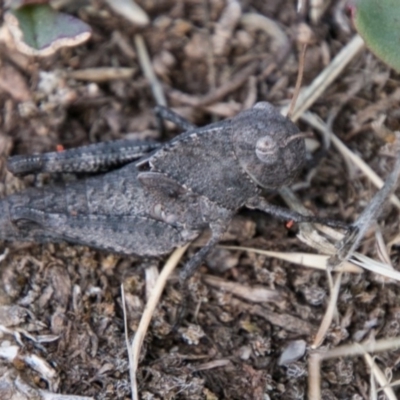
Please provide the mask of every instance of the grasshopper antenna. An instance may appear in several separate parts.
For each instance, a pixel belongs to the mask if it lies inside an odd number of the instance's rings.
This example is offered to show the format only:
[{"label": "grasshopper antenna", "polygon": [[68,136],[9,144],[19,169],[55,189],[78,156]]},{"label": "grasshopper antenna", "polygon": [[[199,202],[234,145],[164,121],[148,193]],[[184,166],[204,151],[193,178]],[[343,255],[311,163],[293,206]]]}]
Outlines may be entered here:
[{"label": "grasshopper antenna", "polygon": [[289,119],[293,113],[299,94],[304,72],[305,56],[307,47],[307,43],[303,43],[300,54],[299,62],[299,66],[297,78],[294,92],[290,105],[287,115]]}]

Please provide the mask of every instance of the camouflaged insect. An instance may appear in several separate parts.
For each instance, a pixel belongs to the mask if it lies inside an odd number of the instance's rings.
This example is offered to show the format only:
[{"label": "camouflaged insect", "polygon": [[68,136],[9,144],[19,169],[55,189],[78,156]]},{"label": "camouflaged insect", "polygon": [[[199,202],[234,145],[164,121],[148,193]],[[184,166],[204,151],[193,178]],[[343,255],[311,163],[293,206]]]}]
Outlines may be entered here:
[{"label": "camouflaged insect", "polygon": [[43,172],[74,172],[97,173],[63,185],[29,189],[0,200],[0,239],[7,240],[46,242],[64,241],[128,255],[159,256],[191,241],[207,228],[211,229],[211,236],[207,244],[190,259],[180,275],[183,280],[190,276],[226,230],[234,214],[242,207],[262,210],[283,219],[314,220],[267,203],[260,195],[261,188],[275,189],[291,183],[303,166],[305,159],[305,142],[297,127],[269,103],[261,102],[231,119],[198,128],[178,118],[186,131],[169,142],[162,144],[130,141],[126,140],[87,146],[58,153],[48,153],[40,155],[10,157],[7,168],[16,175]]}]

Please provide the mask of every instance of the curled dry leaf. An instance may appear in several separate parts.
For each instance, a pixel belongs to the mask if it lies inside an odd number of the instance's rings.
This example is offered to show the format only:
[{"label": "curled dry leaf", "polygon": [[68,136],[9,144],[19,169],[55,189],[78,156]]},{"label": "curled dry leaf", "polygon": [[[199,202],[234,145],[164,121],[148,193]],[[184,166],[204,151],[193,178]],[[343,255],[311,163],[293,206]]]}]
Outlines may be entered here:
[{"label": "curled dry leaf", "polygon": [[222,56],[226,52],[227,46],[228,41],[231,40],[234,30],[242,14],[241,7],[240,3],[236,0],[229,0],[225,9],[222,14],[222,15],[215,28],[215,33],[212,38],[213,49],[216,56]]},{"label": "curled dry leaf", "polygon": [[290,41],[286,34],[280,26],[273,20],[262,15],[254,13],[247,13],[242,15],[240,22],[243,27],[250,30],[259,30],[263,31],[272,38],[271,48],[272,52],[279,55],[283,54],[285,50],[290,46]]},{"label": "curled dry leaf", "polygon": [[135,25],[144,26],[148,25],[149,21],[149,17],[148,16],[143,9],[138,6],[134,1],[130,0],[105,0],[110,7],[114,11],[128,20]]},{"label": "curled dry leaf", "polygon": [[11,95],[15,100],[23,102],[31,100],[31,94],[28,85],[24,76],[15,68],[9,64],[4,64],[0,69],[0,91],[4,91]]}]

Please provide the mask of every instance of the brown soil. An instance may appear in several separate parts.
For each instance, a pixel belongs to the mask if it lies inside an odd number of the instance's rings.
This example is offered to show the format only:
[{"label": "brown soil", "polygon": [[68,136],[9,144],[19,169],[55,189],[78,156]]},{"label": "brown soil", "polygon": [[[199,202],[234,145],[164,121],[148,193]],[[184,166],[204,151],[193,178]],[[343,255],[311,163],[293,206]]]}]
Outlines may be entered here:
[{"label": "brown soil", "polygon": [[[312,30],[305,63],[303,86],[308,86],[354,34],[342,0],[332,1],[317,23],[310,22],[309,13],[298,16],[294,0],[239,0],[243,12],[267,16],[280,24],[283,40],[275,30],[269,33],[233,21],[236,15],[226,15],[227,5],[236,1],[212,0],[138,1],[152,19],[149,27],[139,29],[109,9],[101,1],[71,2],[67,11],[77,14],[93,28],[92,38],[84,45],[64,49],[45,59],[27,57],[2,45],[0,49],[0,193],[2,197],[26,186],[39,185],[55,179],[48,176],[19,180],[5,170],[5,159],[10,155],[52,151],[59,145],[69,148],[91,143],[122,138],[166,140],[178,133],[171,124],[167,134],[160,135],[152,110],[156,103],[150,85],[139,65],[133,37],[142,33],[169,106],[199,126],[232,116],[257,101],[266,100],[278,106],[288,103],[293,94],[298,67],[300,22]],[[160,301],[144,343],[137,377],[141,399],[306,399],[309,348],[287,365],[279,366],[279,358],[288,345],[299,339],[311,345],[327,307],[329,290],[326,272],[301,267],[249,252],[217,249],[190,282],[187,315],[178,330],[172,330],[182,298],[177,279],[171,279]],[[34,387],[69,395],[92,396],[97,399],[130,399],[130,383],[121,296],[121,283],[125,288],[129,338],[133,336],[143,311],[149,271],[165,261],[123,257],[67,244],[36,244],[4,243],[9,252],[0,265],[0,325],[10,330],[0,332],[0,346],[18,345],[21,356],[12,362],[0,358],[0,381],[3,385],[23,381]],[[324,120],[331,118],[334,132],[383,178],[390,172],[392,161],[382,149],[382,142],[370,126],[383,113],[389,130],[398,130],[400,125],[398,77],[365,49],[311,108]],[[332,323],[322,346],[331,348],[348,343],[399,336],[400,332],[400,285],[366,272],[362,274],[344,274],[338,302],[338,317]],[[305,181],[311,169],[314,173],[310,185],[296,191],[303,204],[320,216],[352,222],[363,209],[376,190],[355,167],[346,165],[341,155],[331,148],[317,165],[303,171],[297,182]],[[269,216],[244,210],[234,222],[227,243],[269,250],[314,252],[296,238],[296,227],[289,229]],[[369,369],[362,357],[323,361],[321,373],[323,399],[368,399],[370,388]],[[210,284],[209,275],[246,286],[249,293],[254,285],[275,291],[275,300],[257,303],[232,295],[217,283]],[[134,73],[130,79],[80,80],[67,76],[72,71],[102,67],[133,67]],[[398,235],[398,212],[388,205],[380,221],[385,244]],[[379,354],[378,365],[398,379],[399,350]],[[28,353],[47,361],[56,375],[47,379],[23,360]],[[364,240],[359,252],[376,258],[375,237],[372,233]],[[395,269],[399,262],[398,238],[389,254]],[[266,193],[272,203],[284,205],[277,193]],[[234,26],[226,38],[221,16]],[[302,123],[301,130],[312,133],[312,128]],[[1,398],[9,399],[15,387]],[[191,248],[185,258],[196,250]]]}]

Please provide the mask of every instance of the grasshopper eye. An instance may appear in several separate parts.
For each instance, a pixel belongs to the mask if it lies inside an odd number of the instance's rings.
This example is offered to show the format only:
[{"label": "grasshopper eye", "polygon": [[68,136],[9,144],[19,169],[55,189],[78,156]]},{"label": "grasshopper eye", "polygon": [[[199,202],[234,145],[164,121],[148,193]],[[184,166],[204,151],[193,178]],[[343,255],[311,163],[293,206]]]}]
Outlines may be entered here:
[{"label": "grasshopper eye", "polygon": [[263,163],[268,164],[272,164],[276,162],[278,158],[279,151],[279,147],[274,139],[270,136],[264,136],[257,141],[256,146],[256,155]]}]

